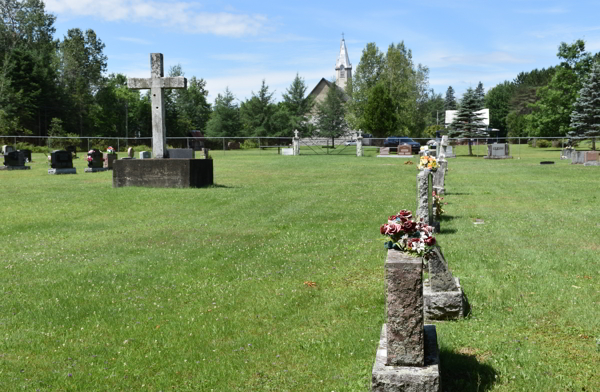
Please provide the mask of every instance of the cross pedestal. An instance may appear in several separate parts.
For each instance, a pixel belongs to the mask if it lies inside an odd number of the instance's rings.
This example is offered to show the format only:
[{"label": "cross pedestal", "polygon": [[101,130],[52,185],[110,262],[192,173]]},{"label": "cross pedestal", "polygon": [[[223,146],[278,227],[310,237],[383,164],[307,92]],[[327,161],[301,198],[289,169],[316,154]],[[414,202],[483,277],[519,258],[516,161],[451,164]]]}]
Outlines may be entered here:
[{"label": "cross pedestal", "polygon": [[175,158],[165,159],[161,158],[169,158],[166,141],[164,94],[164,89],[185,89],[188,81],[183,77],[164,77],[163,54],[153,52],[150,56],[151,64],[151,78],[128,78],[128,87],[133,90],[149,89],[151,94],[152,114],[152,146],[155,159],[123,160],[116,160],[113,165],[113,187],[126,187],[131,186],[173,188],[203,187],[213,184],[213,159]]}]

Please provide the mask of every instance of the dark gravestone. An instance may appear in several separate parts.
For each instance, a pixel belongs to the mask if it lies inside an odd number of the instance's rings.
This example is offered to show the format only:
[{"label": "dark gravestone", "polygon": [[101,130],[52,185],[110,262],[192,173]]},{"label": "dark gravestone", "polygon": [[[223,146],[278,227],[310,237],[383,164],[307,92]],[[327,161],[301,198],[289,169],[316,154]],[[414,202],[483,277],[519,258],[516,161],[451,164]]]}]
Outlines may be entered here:
[{"label": "dark gravestone", "polygon": [[103,159],[103,155],[102,152],[97,149],[93,149],[88,152],[87,157],[88,155],[88,168],[103,168],[104,163]]},{"label": "dark gravestone", "polygon": [[11,151],[4,155],[4,165],[8,167],[24,166],[25,164],[25,156],[23,152],[17,151]]},{"label": "dark gravestone", "polygon": [[150,159],[128,160],[118,160],[113,163],[113,187],[137,186],[142,187],[175,188],[196,188],[206,186],[213,185],[213,159],[172,159]]},{"label": "dark gravestone", "polygon": [[168,154],[170,159],[193,159],[195,158],[193,149],[168,149]]},{"label": "dark gravestone", "polygon": [[21,150],[17,150],[23,153],[25,158],[26,162],[32,162],[32,151],[28,149],[25,149]]},{"label": "dark gravestone", "polygon": [[56,150],[51,153],[51,167],[54,169],[64,169],[73,168],[72,154],[64,150]]}]

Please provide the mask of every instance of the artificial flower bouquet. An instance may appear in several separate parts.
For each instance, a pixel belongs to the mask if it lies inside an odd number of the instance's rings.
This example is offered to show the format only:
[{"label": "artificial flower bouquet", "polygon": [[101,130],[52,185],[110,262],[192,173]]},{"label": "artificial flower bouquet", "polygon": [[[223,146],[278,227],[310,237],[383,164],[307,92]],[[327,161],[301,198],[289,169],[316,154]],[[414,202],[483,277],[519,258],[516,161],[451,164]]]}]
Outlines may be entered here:
[{"label": "artificial flower bouquet", "polygon": [[417,167],[419,170],[428,169],[432,171],[436,171],[439,168],[436,158],[429,156],[423,155],[420,159],[419,165]]},{"label": "artificial flower bouquet", "polygon": [[387,237],[385,245],[389,249],[394,249],[420,256],[424,256],[431,251],[436,242],[435,238],[433,234],[434,228],[424,223],[422,219],[415,221],[411,212],[407,210],[402,210],[396,215],[388,217],[388,223],[384,224],[380,227],[380,233]]},{"label": "artificial flower bouquet", "polygon": [[110,154],[115,154],[116,152],[114,148],[110,146],[107,149],[107,153]]},{"label": "artificial flower bouquet", "polygon": [[432,192],[433,202],[434,212],[436,216],[436,220],[440,220],[441,215],[445,213],[445,210],[443,210],[442,205],[446,203],[443,202],[444,198],[442,197],[434,191]]}]

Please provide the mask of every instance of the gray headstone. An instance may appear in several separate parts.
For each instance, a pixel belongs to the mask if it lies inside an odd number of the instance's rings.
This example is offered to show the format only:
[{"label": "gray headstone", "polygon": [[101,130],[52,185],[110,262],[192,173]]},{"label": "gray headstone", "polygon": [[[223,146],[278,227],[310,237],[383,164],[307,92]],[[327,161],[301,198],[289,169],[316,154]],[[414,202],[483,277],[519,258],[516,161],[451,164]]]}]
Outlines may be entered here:
[{"label": "gray headstone", "polygon": [[15,151],[14,147],[10,145],[3,145],[2,150],[2,154],[5,155],[9,153],[10,152]]},{"label": "gray headstone", "polygon": [[422,262],[421,258],[414,257],[406,253],[389,249],[385,265],[387,320],[387,365],[402,366],[424,366],[424,328]]},{"label": "gray headstone", "polygon": [[429,278],[431,290],[435,292],[440,291],[458,291],[455,279],[449,269],[446,261],[440,248],[437,245],[432,251],[427,254],[427,258],[429,267]]},{"label": "gray headstone", "polygon": [[294,149],[292,148],[282,148],[281,151],[281,155],[289,156],[293,156],[294,154]]},{"label": "gray headstone", "polygon": [[142,159],[150,159],[151,157],[151,153],[147,151],[143,151],[139,152],[139,158]]},{"label": "gray headstone", "polygon": [[389,155],[390,148],[388,147],[381,147],[379,151],[379,155]]},{"label": "gray headstone", "polygon": [[433,173],[433,190],[440,195],[445,194],[445,174],[447,169],[448,163],[446,159],[442,159],[438,161],[439,168]]},{"label": "gray headstone", "polygon": [[168,149],[168,152],[169,158],[174,159],[193,159],[195,158],[193,149]]},{"label": "gray headstone", "polygon": [[433,204],[431,195],[433,188],[431,170],[424,169],[418,172],[417,177],[417,205],[416,214],[418,218],[423,218],[425,223],[429,225],[433,225]]},{"label": "gray headstone", "polygon": [[133,147],[129,147],[127,151],[127,156],[130,158],[134,158],[134,151]]}]

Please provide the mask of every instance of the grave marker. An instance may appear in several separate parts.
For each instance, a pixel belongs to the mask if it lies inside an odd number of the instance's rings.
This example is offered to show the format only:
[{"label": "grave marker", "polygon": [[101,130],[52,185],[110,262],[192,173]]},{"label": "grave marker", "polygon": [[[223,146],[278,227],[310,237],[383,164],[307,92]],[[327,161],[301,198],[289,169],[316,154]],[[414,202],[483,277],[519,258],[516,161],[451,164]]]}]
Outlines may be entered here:
[{"label": "grave marker", "polygon": [[451,272],[440,248],[437,246],[426,256],[429,272],[429,281],[424,284],[424,312],[426,320],[440,320],[457,319],[465,317],[468,311],[468,307],[467,300],[460,285],[459,279],[454,277]]},{"label": "grave marker", "polygon": [[151,159],[151,153],[147,151],[141,151],[139,154],[139,158],[142,159]]},{"label": "grave marker", "polygon": [[483,157],[486,159],[512,159],[512,156],[510,156],[510,151],[509,144],[506,143],[502,144],[496,143],[488,144],[487,156]]},{"label": "grave marker", "polygon": [[3,155],[4,160],[2,165],[5,165],[0,167],[0,170],[27,170],[32,168],[24,165],[26,161],[25,154],[21,151],[10,151]]},{"label": "grave marker", "polygon": [[93,150],[88,151],[87,155],[88,167],[83,171],[87,173],[96,172],[100,172],[108,170],[108,169],[104,167],[104,159],[103,154],[100,150],[96,149],[91,149]]},{"label": "grave marker", "polygon": [[434,325],[424,325],[422,261],[420,257],[414,257],[406,253],[390,249],[387,255],[385,266],[387,323],[383,325],[372,374],[371,391],[376,392],[399,391],[410,391],[439,392],[441,387],[436,329]]},{"label": "grave marker", "polygon": [[112,170],[113,168],[114,161],[118,159],[118,154],[114,153],[103,153],[103,167],[109,170]]},{"label": "grave marker", "polygon": [[598,166],[600,165],[599,158],[599,153],[596,151],[586,151],[584,155],[584,166]]},{"label": "grave marker", "polygon": [[189,149],[185,148],[187,149],[168,149],[169,158],[174,159],[193,159],[195,158],[195,154],[193,149],[189,148]]},{"label": "grave marker", "polygon": [[51,169],[48,170],[48,174],[56,175],[61,174],[76,174],[76,168],[73,167],[73,158],[72,153],[64,150],[56,150],[52,152],[50,157]]},{"label": "grave marker", "polygon": [[2,149],[2,153],[3,155],[7,155],[10,152],[15,151],[14,147],[10,145],[3,145]]}]

